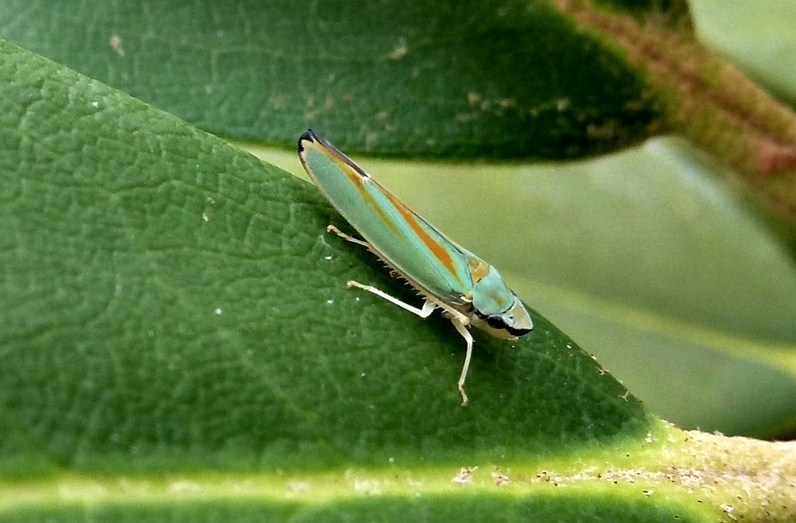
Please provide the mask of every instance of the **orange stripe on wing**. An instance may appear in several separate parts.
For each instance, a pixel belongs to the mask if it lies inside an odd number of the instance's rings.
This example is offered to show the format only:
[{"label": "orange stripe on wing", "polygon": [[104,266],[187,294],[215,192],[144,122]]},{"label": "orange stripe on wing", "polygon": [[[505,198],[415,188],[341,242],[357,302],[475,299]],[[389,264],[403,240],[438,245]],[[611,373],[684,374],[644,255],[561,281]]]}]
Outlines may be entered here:
[{"label": "orange stripe on wing", "polygon": [[[371,209],[378,215],[382,222],[390,228],[394,234],[399,235],[400,231],[394,223],[384,212],[379,204],[370,193],[365,186],[366,180],[370,178],[354,164],[350,163],[346,158],[340,158],[337,154],[332,157],[349,180],[358,190],[363,199],[367,202]],[[386,194],[386,190],[379,186],[382,192]],[[375,183],[371,178],[371,183]]]},{"label": "orange stripe on wing", "polygon": [[400,230],[387,214],[385,214],[380,203],[375,200],[365,186],[369,179],[379,190],[392,204],[436,258],[451,274],[457,274],[455,269],[454,262],[447,249],[432,238],[418,222],[414,213],[393,195],[373,180],[346,156],[333,149],[326,147],[325,149],[330,152],[334,162],[338,164],[341,170],[358,189],[363,198],[380,218],[396,235],[400,235]]},{"label": "orange stripe on wing", "polygon": [[452,274],[456,274],[455,267],[452,259],[446,248],[433,239],[418,222],[414,213],[410,210],[394,196],[385,190],[384,194],[389,200],[410,226],[413,230],[443,266]]}]

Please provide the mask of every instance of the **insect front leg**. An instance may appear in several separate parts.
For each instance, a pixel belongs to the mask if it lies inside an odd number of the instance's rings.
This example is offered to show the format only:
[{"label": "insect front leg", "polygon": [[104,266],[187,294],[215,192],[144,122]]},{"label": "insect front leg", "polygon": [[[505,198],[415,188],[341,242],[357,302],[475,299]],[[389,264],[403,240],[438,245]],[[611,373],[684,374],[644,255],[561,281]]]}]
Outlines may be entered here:
[{"label": "insect front leg", "polygon": [[370,243],[369,245],[366,241],[355,238],[341,231],[335,226],[331,224],[327,226],[327,232],[332,232],[336,234],[340,237],[348,241],[362,246],[370,250],[371,250]]},{"label": "insect front leg", "polygon": [[462,336],[465,340],[467,345],[465,359],[459,379],[457,384],[462,400],[461,406],[466,406],[469,404],[469,400],[464,388],[465,382],[469,368],[472,352],[474,340],[472,335],[463,323],[452,316],[451,320],[455,328]]}]

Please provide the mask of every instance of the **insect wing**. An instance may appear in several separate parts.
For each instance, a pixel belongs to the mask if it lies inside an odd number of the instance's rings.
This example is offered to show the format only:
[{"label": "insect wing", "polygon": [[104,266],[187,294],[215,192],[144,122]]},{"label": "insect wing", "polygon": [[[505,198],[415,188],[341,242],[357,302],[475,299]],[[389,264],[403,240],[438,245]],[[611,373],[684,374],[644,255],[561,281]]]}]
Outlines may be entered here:
[{"label": "insect wing", "polygon": [[472,291],[473,283],[468,266],[468,258],[476,257],[454,243],[406,206],[332,145],[309,129],[299,140],[299,154],[305,169],[331,203],[364,238],[382,258],[424,291],[449,303],[462,304],[461,297]]}]

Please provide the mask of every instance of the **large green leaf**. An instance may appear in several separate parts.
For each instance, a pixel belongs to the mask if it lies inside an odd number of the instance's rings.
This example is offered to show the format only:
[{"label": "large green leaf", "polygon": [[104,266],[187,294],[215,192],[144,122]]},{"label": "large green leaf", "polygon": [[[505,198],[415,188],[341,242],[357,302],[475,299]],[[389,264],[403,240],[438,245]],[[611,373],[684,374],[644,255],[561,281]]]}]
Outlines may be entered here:
[{"label": "large green leaf", "polygon": [[[614,148],[663,130],[656,100],[671,98],[669,81],[691,93],[670,107],[711,108],[711,123],[686,115],[710,142],[740,152],[724,138],[726,121],[755,123],[741,135],[754,136],[768,125],[749,107],[731,101],[760,94],[731,90],[744,83],[709,73],[716,64],[692,43],[688,14],[683,2],[605,0],[592,10],[582,2],[493,2],[434,4],[324,2],[297,9],[292,2],[134,3],[115,2],[72,4],[10,1],[0,4],[0,31],[26,45],[215,131],[247,140],[291,143],[308,124],[317,125],[341,147],[385,153],[461,157],[476,155],[569,157]],[[666,140],[586,165],[530,169],[527,165],[458,167],[414,163],[376,164],[375,172],[447,231],[500,267],[517,289],[589,349],[657,413],[683,426],[758,436],[778,436],[793,431],[796,421],[791,399],[796,385],[794,356],[796,279],[792,255],[727,189],[706,178],[727,174],[689,148]],[[772,38],[771,21],[790,19],[785,3],[769,3],[767,23],[743,23],[743,34]],[[702,33],[711,35],[711,23],[720,24],[728,9],[719,9],[696,19]],[[704,69],[711,83],[694,85],[693,72]],[[763,144],[788,144],[769,132]],[[298,167],[291,151],[286,169]],[[771,174],[754,179],[777,183]],[[266,159],[273,162],[278,153],[269,149]]]},{"label": "large green leaf", "polygon": [[[479,335],[469,382],[471,407],[460,408],[454,383],[462,358],[462,342],[444,318],[423,322],[375,298],[344,290],[347,277],[370,281],[412,300],[368,253],[322,232],[327,223],[340,220],[312,187],[154,108],[11,45],[0,44],[0,222],[3,228],[0,363],[0,518],[44,521],[275,518],[313,521],[411,518],[422,520],[544,517],[548,519],[709,520],[734,509],[738,487],[754,492],[742,513],[759,514],[756,485],[749,486],[748,475],[763,465],[743,459],[744,484],[736,480],[735,461],[724,463],[728,442],[687,435],[661,424],[592,359],[535,310],[536,331],[515,344]],[[757,453],[781,461],[780,474],[795,474],[788,448]],[[710,468],[703,481],[680,475],[689,467]],[[767,513],[790,514],[781,503]]]},{"label": "large green leaf", "polygon": [[370,254],[324,233],[324,224],[340,220],[311,186],[138,101],[5,45],[2,57],[2,177],[4,246],[2,388],[6,449],[11,456],[29,452],[52,463],[92,470],[107,468],[104,455],[120,453],[112,468],[189,467],[197,460],[224,468],[283,467],[294,463],[318,468],[342,463],[457,462],[462,456],[489,461],[561,452],[647,433],[651,426],[640,406],[586,354],[536,312],[534,334],[514,344],[480,336],[469,385],[473,408],[459,409],[455,381],[464,343],[444,319],[422,322],[373,297],[345,290],[348,277],[400,289]]}]

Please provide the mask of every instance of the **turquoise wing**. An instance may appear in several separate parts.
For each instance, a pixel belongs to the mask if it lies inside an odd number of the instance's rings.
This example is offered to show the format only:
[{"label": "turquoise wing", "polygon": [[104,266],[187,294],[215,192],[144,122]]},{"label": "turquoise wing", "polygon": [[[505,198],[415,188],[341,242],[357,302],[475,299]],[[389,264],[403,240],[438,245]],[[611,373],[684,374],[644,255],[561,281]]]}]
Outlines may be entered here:
[{"label": "turquoise wing", "polygon": [[299,139],[299,156],[308,174],[331,203],[362,236],[382,258],[424,291],[449,303],[462,305],[471,299],[474,284],[470,268],[474,264],[487,265],[470,252],[451,241],[374,180],[348,157],[312,130],[308,130]]}]

